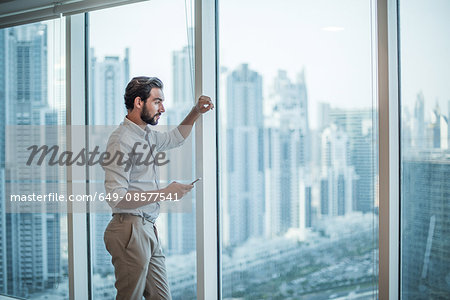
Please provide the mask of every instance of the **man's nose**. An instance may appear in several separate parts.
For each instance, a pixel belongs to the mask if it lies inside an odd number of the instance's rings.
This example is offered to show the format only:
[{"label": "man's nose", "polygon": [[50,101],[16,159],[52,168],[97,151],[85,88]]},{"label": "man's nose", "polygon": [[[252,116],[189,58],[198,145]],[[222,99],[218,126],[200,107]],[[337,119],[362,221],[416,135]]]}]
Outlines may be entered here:
[{"label": "man's nose", "polygon": [[165,111],[165,109],[163,104],[160,104],[160,110],[159,108],[160,113],[166,112]]}]

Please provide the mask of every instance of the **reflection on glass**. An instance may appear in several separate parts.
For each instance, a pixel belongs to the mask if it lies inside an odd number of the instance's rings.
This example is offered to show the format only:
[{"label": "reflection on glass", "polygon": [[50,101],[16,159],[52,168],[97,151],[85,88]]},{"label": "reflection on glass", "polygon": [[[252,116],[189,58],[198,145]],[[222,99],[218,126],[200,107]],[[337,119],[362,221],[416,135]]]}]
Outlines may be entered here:
[{"label": "reflection on glass", "polygon": [[[67,256],[67,219],[64,213],[10,213],[5,210],[5,202],[10,198],[11,190],[19,190],[22,195],[41,194],[48,192],[65,194],[67,190],[65,172],[55,174],[56,181],[45,180],[51,177],[49,173],[26,173],[28,169],[22,166],[13,169],[9,164],[6,149],[14,144],[14,154],[27,155],[27,132],[25,131],[13,136],[6,136],[6,126],[21,125],[65,125],[64,58],[64,19],[47,22],[30,24],[0,30],[0,210],[0,294],[33,299],[68,299]],[[20,175],[30,180],[26,182],[8,182],[11,173],[25,172]],[[56,136],[58,145],[64,143],[64,136]],[[39,172],[48,172],[42,168]]]},{"label": "reflection on glass", "polygon": [[[193,84],[193,46],[192,9],[190,1],[170,0],[172,1],[154,1],[125,6],[89,13],[90,24],[89,89],[89,122],[93,125],[109,125],[116,126],[122,122],[126,114],[123,95],[127,84],[133,76],[155,76],[161,79],[164,84],[165,106],[166,111],[161,117],[159,125],[178,125],[191,109],[194,103]],[[182,212],[172,211],[161,213],[156,223],[166,257],[167,274],[173,299],[196,299],[196,250],[195,227],[195,200],[192,196],[191,210]],[[116,294],[114,271],[110,256],[104,246],[103,235],[106,227],[111,219],[111,215],[94,212],[91,216],[91,251],[93,274],[92,290],[94,299],[114,299]],[[103,187],[104,173],[101,169],[98,174],[91,174],[90,180],[91,186]],[[161,186],[176,179],[174,174],[181,171],[169,169],[160,178]],[[174,158],[186,160],[187,156]],[[194,179],[193,169],[186,171],[191,173]],[[109,20],[118,20],[113,24]]]},{"label": "reflection on glass", "polygon": [[[340,298],[377,299],[378,221],[375,189],[377,180],[376,163],[376,106],[373,102],[371,74],[370,1],[347,1],[337,4],[333,1],[287,1],[281,7],[269,2],[252,2],[221,1],[219,9],[220,63],[219,134],[221,226],[222,246],[222,294],[224,299],[327,299]],[[351,12],[343,7],[354,7]]]},{"label": "reflection on glass", "polygon": [[423,2],[419,1],[400,1],[399,11],[401,56],[401,228],[401,299],[450,299],[450,162],[449,141],[450,93],[448,87],[450,80],[450,53],[450,38],[448,34],[450,5],[448,1]]}]

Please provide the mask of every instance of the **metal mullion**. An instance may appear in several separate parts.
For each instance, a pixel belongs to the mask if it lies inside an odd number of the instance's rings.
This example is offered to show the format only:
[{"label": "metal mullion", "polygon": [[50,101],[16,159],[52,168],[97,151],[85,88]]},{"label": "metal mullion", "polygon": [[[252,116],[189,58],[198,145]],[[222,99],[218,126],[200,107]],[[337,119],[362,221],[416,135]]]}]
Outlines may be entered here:
[{"label": "metal mullion", "polygon": [[[66,17],[66,114],[67,134],[67,148],[72,151],[76,148],[82,148],[83,146],[80,140],[75,141],[73,135],[72,126],[77,125],[85,125],[85,75],[85,16],[83,14]],[[86,213],[78,211],[74,208],[73,203],[69,201],[68,206],[67,220],[68,224],[68,246],[69,286],[69,299],[74,300],[82,300],[89,299],[88,294],[88,259],[87,255],[88,251],[87,242],[88,237],[87,230]],[[85,175],[85,167],[81,166],[69,166],[67,170],[67,194],[86,194],[86,183],[79,182],[75,185],[72,179],[81,178]],[[79,138],[78,132],[76,137]]]},{"label": "metal mullion", "polygon": [[379,299],[397,299],[399,295],[399,204],[400,193],[399,184],[400,170],[399,118],[398,75],[397,0],[377,0],[376,8],[377,48],[377,91],[379,102],[379,117],[378,121],[379,143],[379,266]]},{"label": "metal mullion", "polygon": [[[195,126],[196,156],[196,177],[201,177],[200,185],[197,186],[196,203],[196,225],[197,247],[197,299],[207,300],[218,298],[218,256],[217,207],[217,175],[216,170],[217,166],[216,131],[216,114],[212,112],[200,117]],[[214,98],[216,94],[216,26],[216,0],[195,0],[195,94],[197,99],[200,95],[208,95]]]}]

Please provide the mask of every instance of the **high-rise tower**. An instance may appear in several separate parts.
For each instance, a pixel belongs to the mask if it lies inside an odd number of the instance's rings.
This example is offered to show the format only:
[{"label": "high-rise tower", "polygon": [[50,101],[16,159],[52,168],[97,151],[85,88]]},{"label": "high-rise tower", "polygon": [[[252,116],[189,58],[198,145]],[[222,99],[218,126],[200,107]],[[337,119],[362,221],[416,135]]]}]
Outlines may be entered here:
[{"label": "high-rise tower", "polygon": [[257,72],[250,70],[247,64],[243,64],[227,76],[227,97],[226,118],[227,126],[226,130],[227,148],[225,152],[227,156],[227,165],[225,170],[228,174],[227,179],[227,194],[226,205],[227,209],[224,213],[228,224],[224,224],[224,230],[229,231],[229,244],[234,245],[241,243],[253,236],[262,236],[264,229],[264,191],[263,187],[264,179],[263,139],[263,116],[262,77]]},{"label": "high-rise tower", "polygon": [[91,75],[90,86],[91,84],[90,101],[91,116],[90,124],[97,125],[118,125],[122,122],[126,112],[123,95],[126,86],[130,78],[128,78],[129,74],[129,51],[127,47],[123,60],[118,56],[106,56],[101,62],[93,56],[93,51],[91,51]]},{"label": "high-rise tower", "polygon": [[310,218],[310,184],[307,184],[304,176],[306,167],[310,162],[310,138],[308,114],[307,92],[304,71],[299,74],[295,82],[290,80],[285,71],[279,71],[278,76],[275,78],[269,98],[266,102],[266,106],[271,110],[266,117],[265,132],[265,180],[266,196],[265,213],[266,235],[273,236],[284,233],[290,228],[305,228],[307,222]]}]

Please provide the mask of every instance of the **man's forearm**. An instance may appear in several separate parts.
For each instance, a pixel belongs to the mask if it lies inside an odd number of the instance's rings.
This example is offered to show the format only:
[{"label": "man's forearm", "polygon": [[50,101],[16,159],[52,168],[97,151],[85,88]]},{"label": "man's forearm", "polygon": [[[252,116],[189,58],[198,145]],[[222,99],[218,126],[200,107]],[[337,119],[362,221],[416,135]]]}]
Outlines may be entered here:
[{"label": "man's forearm", "polygon": [[197,110],[195,106],[194,106],[190,112],[180,124],[178,127],[179,132],[180,132],[183,137],[183,138],[187,138],[191,132],[193,126],[196,120],[199,118],[200,114]]}]

